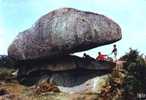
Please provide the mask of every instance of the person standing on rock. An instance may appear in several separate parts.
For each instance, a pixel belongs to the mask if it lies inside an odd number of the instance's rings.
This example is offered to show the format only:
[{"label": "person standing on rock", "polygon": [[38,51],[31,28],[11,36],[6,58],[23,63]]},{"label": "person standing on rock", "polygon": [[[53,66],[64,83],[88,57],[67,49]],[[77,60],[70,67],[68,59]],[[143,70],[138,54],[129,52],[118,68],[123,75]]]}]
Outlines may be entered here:
[{"label": "person standing on rock", "polygon": [[117,60],[117,48],[115,44],[114,43],[112,53],[110,54],[114,54],[114,58],[116,62]]}]

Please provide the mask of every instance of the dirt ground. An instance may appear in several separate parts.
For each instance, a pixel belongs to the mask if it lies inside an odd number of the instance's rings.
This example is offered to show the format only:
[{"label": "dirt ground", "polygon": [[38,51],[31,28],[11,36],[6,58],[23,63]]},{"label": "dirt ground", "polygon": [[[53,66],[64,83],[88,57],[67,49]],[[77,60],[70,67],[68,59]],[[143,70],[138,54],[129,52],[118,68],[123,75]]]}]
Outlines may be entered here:
[{"label": "dirt ground", "polygon": [[16,81],[14,82],[5,82],[1,81],[0,84],[0,100],[99,100],[98,95],[96,94],[89,94],[91,93],[85,94],[69,94],[60,92],[59,89],[51,84],[49,84],[45,83],[40,85],[36,87],[37,86],[28,87],[21,85]]}]

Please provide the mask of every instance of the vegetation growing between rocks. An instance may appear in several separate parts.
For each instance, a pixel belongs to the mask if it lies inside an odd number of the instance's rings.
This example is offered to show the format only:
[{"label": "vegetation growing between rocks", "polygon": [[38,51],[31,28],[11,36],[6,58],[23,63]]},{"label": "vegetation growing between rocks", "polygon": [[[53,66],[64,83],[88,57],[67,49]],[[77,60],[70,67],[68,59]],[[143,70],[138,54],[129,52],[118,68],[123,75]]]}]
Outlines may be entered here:
[{"label": "vegetation growing between rocks", "polygon": [[[104,87],[103,88],[104,91],[101,92],[102,97],[110,98],[118,100],[134,100],[146,98],[146,73],[146,62],[142,54],[140,54],[137,50],[133,49],[130,50],[130,51],[123,56],[121,57],[119,61],[124,61],[123,65],[120,69],[115,67],[110,77],[110,81],[108,85]],[[118,67],[120,66],[115,66]]]},{"label": "vegetation growing between rocks", "polygon": [[121,56],[121,60],[123,60],[127,61],[124,65],[124,70],[126,70],[126,75],[125,80],[123,86],[124,92],[125,90],[125,95],[123,96],[127,97],[131,97],[138,98],[137,96],[140,94],[146,94],[146,63],[144,57],[143,59],[143,55],[139,55],[141,54],[136,50],[131,49],[129,53],[128,53],[122,57]]}]

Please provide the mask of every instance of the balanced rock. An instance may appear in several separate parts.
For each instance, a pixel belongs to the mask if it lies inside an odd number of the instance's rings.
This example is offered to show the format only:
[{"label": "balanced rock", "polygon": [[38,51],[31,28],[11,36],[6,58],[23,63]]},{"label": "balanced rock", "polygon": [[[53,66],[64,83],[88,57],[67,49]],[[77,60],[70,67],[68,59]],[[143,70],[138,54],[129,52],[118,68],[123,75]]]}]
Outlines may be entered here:
[{"label": "balanced rock", "polygon": [[68,8],[61,8],[63,9],[58,9],[51,12],[43,16],[36,22],[34,26],[24,31],[19,33],[15,40],[13,42],[9,47],[8,51],[8,55],[18,60],[25,60],[41,58],[46,58],[44,57],[51,58],[57,56],[63,55],[64,54],[68,54],[81,51],[87,50],[95,47],[112,43],[121,39],[121,30],[118,24],[103,15],[102,15],[95,13],[77,10],[78,9]]}]

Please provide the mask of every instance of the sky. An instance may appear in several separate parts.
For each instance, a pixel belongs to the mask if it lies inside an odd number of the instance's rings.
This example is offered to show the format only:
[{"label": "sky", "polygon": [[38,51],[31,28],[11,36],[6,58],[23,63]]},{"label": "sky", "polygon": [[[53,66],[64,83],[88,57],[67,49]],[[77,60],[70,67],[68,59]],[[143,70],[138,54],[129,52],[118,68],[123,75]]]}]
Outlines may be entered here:
[{"label": "sky", "polygon": [[[7,54],[7,49],[19,32],[21,32],[27,29],[33,25],[41,16],[53,10],[64,7],[68,7],[75,8],[80,10],[89,11],[97,13],[102,14],[114,20],[115,22],[119,24],[122,30],[122,39],[114,44],[117,44],[118,52],[119,57],[123,55],[128,51],[130,47],[134,49],[137,49],[142,53],[146,54],[146,4],[146,0],[0,0],[0,55]],[[112,50],[112,44],[108,45],[106,45],[85,51],[80,53],[76,53],[76,55],[80,56],[84,53],[86,53],[93,57],[96,57],[99,51],[100,51],[111,56],[110,54]]]}]

